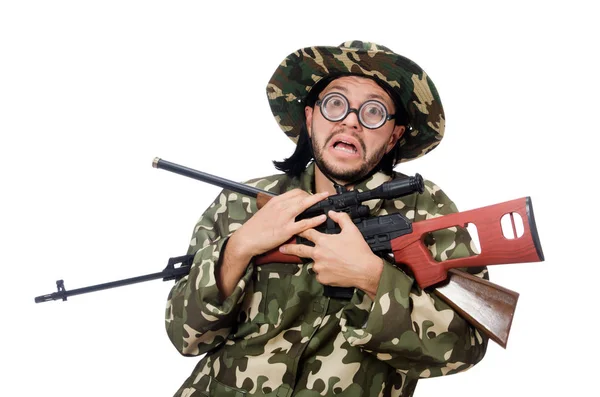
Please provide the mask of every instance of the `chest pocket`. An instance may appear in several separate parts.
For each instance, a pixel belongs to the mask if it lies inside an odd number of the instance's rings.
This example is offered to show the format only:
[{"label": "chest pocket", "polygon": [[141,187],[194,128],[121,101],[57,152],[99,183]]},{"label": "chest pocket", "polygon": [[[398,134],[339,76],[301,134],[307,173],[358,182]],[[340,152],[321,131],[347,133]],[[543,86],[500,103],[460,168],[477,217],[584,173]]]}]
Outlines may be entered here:
[{"label": "chest pocket", "polygon": [[299,265],[291,264],[271,263],[255,267],[251,285],[249,285],[237,318],[238,329],[230,336],[236,339],[245,337],[246,335],[257,332],[264,325],[276,325],[280,323],[286,303],[290,297],[291,292],[291,279],[295,273],[299,271]]}]

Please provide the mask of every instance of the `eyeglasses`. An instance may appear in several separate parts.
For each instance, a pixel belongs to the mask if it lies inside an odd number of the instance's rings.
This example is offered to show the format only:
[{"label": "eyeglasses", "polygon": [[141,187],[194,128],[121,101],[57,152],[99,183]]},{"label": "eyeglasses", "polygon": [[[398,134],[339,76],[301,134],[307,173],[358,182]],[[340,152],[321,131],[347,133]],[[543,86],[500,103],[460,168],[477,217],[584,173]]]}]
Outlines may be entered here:
[{"label": "eyeglasses", "polygon": [[328,94],[322,99],[315,102],[316,105],[320,107],[321,112],[326,119],[332,122],[340,121],[346,118],[348,114],[352,112],[356,113],[359,121],[361,125],[368,129],[376,129],[395,117],[395,115],[389,115],[384,104],[376,100],[369,100],[363,103],[358,109],[350,108],[348,99],[340,93],[334,92]]}]

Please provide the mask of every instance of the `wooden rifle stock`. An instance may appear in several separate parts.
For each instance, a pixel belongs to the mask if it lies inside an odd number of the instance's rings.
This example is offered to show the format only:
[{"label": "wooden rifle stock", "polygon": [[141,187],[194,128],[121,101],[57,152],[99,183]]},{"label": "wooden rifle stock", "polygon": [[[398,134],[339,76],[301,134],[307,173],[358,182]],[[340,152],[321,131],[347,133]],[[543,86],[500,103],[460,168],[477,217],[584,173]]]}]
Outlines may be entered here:
[{"label": "wooden rifle stock", "polygon": [[[413,232],[393,239],[391,245],[396,262],[405,264],[413,271],[416,280],[420,287],[425,288],[443,281],[447,278],[447,271],[452,268],[475,267],[499,264],[536,262],[544,260],[543,254],[537,233],[530,197],[526,197],[519,199],[513,200],[468,211],[455,213],[418,222],[413,222]],[[481,251],[478,255],[438,262],[432,256],[424,243],[425,235],[435,231],[458,226],[466,227],[473,223],[477,228]],[[501,221],[504,216],[509,216],[512,228],[512,238],[506,237],[503,231]],[[521,216],[524,229],[522,235],[518,236],[517,228],[515,222],[515,213]]]},{"label": "wooden rifle stock", "polygon": [[504,348],[506,347],[519,294],[514,291],[505,288],[481,278],[456,269],[450,269],[445,283],[433,289],[433,293],[444,301],[464,318],[468,322],[489,338]]}]

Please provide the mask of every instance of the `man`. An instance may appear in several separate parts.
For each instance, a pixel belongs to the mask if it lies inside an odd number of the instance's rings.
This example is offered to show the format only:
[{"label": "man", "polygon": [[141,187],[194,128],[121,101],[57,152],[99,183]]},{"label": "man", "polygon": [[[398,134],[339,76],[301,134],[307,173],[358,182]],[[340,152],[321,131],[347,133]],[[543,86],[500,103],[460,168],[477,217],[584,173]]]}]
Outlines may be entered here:
[{"label": "man", "polygon": [[[292,157],[274,164],[286,173],[249,181],[250,185],[279,194],[258,211],[255,200],[224,190],[197,223],[188,253],[196,254],[189,276],[179,281],[170,292],[166,313],[166,326],[169,337],[178,350],[187,357],[207,353],[175,395],[180,396],[412,396],[418,379],[464,371],[483,359],[488,341],[434,295],[420,289],[409,272],[395,266],[392,258],[375,256],[347,214],[331,212],[327,215],[341,227],[341,234],[323,235],[314,229],[326,220],[325,215],[296,222],[298,214],[340,189],[372,189],[391,179],[406,177],[392,170],[397,163],[418,158],[436,147],[444,133],[444,112],[434,85],[418,65],[382,46],[360,42],[347,42],[338,47],[309,47],[289,55],[276,70],[266,89],[271,108],[282,130],[298,144]],[[391,200],[372,200],[368,203],[372,217],[398,211],[414,221],[456,212],[456,207],[437,186],[427,180],[425,192]],[[469,234],[463,229],[437,231],[426,241],[437,260],[472,255]],[[303,265],[272,263],[256,266],[253,258],[279,246],[280,251],[309,259]],[[324,296],[324,285],[354,288],[351,299],[336,299]],[[296,234],[315,242],[314,246],[284,244]]]}]

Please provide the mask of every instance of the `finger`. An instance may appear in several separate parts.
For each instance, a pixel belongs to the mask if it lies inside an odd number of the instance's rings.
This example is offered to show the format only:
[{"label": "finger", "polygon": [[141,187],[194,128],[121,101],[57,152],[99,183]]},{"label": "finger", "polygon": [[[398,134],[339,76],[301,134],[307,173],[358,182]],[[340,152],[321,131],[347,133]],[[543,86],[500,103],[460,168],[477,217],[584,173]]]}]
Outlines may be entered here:
[{"label": "finger", "polygon": [[286,244],[279,247],[279,252],[289,255],[294,255],[299,257],[308,258],[312,258],[314,248],[303,244]]},{"label": "finger", "polygon": [[309,240],[314,243],[317,244],[319,239],[323,236],[323,233],[321,233],[316,230],[311,228],[300,233],[298,235]]},{"label": "finger", "polygon": [[329,192],[323,192],[312,195],[310,195],[306,197],[298,203],[298,213],[299,213],[305,210],[321,201],[323,201],[328,195],[329,197]]},{"label": "finger", "polygon": [[307,230],[313,229],[318,226],[322,224],[328,218],[323,214],[316,217],[304,219],[299,221],[294,224],[294,231],[292,232],[294,235],[298,235],[303,232]]},{"label": "finger", "polygon": [[299,189],[293,189],[282,194],[270,200],[267,204],[271,210],[277,211],[282,217],[287,218],[294,218],[302,211],[299,207],[304,198],[309,197],[308,193],[305,192]]},{"label": "finger", "polygon": [[306,192],[299,189],[294,189],[276,197],[277,201],[271,200],[278,205],[278,210],[295,217],[314,204],[326,198],[330,194],[327,192],[319,193],[314,195],[310,195]]},{"label": "finger", "polygon": [[341,212],[329,211],[328,214],[329,217],[340,226],[341,229],[347,228],[352,226],[356,227],[354,223],[348,214],[344,212]]}]

